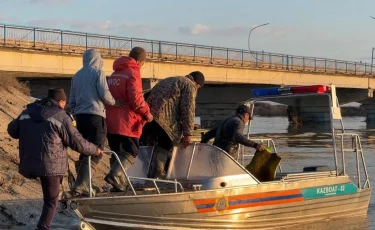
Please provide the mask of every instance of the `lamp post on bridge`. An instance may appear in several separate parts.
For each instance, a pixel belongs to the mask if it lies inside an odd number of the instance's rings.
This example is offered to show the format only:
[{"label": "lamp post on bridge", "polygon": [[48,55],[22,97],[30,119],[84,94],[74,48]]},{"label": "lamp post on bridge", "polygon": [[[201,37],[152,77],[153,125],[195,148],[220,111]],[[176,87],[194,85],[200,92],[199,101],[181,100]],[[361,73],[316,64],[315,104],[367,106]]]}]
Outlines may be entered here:
[{"label": "lamp post on bridge", "polygon": [[252,31],[256,29],[257,28],[268,25],[271,23],[263,23],[265,24],[258,25],[252,28],[249,33],[248,38],[248,43],[249,53],[256,59],[258,59],[251,54],[250,44],[250,40]]}]

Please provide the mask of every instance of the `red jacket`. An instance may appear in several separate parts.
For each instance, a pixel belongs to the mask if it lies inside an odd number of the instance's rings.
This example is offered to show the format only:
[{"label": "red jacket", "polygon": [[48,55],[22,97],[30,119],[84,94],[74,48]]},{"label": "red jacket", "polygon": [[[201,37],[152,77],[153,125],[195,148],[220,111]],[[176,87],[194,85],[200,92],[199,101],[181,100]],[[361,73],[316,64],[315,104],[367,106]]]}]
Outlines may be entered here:
[{"label": "red jacket", "polygon": [[108,133],[139,138],[142,133],[142,129],[146,121],[145,117],[150,113],[150,109],[148,105],[145,101],[142,92],[142,80],[140,74],[140,70],[134,58],[126,57],[120,57],[114,61],[113,68],[114,71],[108,80],[109,89],[113,97],[117,100],[121,100],[125,101],[125,108],[111,106],[107,106],[106,115],[106,120]]}]

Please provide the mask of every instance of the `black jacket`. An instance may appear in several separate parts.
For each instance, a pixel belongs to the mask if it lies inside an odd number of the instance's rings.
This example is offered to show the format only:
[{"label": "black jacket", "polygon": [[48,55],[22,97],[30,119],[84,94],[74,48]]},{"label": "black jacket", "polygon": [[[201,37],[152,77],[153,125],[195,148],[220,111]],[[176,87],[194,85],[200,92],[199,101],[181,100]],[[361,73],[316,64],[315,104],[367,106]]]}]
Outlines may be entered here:
[{"label": "black jacket", "polygon": [[243,116],[237,114],[223,121],[219,126],[214,128],[207,132],[202,136],[201,143],[207,143],[210,139],[215,138],[213,145],[214,145],[224,150],[229,153],[232,157],[236,158],[237,154],[238,144],[241,144],[250,147],[257,148],[258,144],[248,139],[243,135],[243,131],[245,126]]},{"label": "black jacket", "polygon": [[68,161],[67,154],[67,146],[76,151],[86,155],[93,155],[97,152],[97,147],[84,139],[72,123],[72,118],[62,109],[58,105],[56,101],[48,99],[44,99],[27,105],[27,109],[22,112],[19,117],[8,124],[8,134],[12,137],[19,140],[19,155],[20,159],[19,172],[26,177],[33,177],[59,175],[64,175],[67,170]]}]

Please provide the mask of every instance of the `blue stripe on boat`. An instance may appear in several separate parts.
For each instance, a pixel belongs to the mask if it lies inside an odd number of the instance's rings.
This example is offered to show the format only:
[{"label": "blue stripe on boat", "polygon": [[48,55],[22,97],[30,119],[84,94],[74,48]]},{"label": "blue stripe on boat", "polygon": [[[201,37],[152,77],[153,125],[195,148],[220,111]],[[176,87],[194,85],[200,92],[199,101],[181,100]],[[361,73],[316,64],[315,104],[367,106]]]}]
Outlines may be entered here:
[{"label": "blue stripe on boat", "polygon": [[215,204],[213,203],[211,204],[207,204],[197,205],[196,208],[199,209],[209,208],[213,208]]},{"label": "blue stripe on boat", "polygon": [[235,201],[231,201],[230,200],[229,205],[236,205],[243,204],[254,203],[268,201],[280,200],[296,198],[303,197],[303,195],[301,194],[294,194],[292,195],[279,196],[273,197],[257,198],[253,199],[239,200]]}]

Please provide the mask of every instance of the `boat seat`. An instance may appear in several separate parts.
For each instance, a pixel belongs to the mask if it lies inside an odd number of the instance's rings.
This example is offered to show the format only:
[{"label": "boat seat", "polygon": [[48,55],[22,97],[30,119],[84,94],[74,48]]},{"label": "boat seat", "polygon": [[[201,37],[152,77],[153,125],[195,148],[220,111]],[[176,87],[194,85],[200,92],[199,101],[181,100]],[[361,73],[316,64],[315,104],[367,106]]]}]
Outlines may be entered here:
[{"label": "boat seat", "polygon": [[329,177],[335,175],[336,175],[336,171],[320,171],[322,172],[316,171],[306,171],[302,172],[295,172],[277,173],[275,179],[275,180],[292,181],[302,180],[320,178],[325,177]]}]

